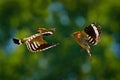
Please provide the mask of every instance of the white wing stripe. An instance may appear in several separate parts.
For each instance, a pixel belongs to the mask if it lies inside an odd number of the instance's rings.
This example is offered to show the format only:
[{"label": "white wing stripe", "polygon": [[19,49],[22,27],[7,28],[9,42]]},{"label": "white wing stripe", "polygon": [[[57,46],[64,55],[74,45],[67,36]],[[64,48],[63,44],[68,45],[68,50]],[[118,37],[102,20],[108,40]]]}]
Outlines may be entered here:
[{"label": "white wing stripe", "polygon": [[32,51],[31,47],[29,42],[26,42],[26,44],[29,50]]},{"label": "white wing stripe", "polygon": [[35,46],[33,46],[35,45],[31,43],[31,46],[33,50],[36,50]]},{"label": "white wing stripe", "polygon": [[39,50],[42,51],[43,51],[56,46],[59,44],[55,44],[53,45],[52,45],[43,49]]},{"label": "white wing stripe", "polygon": [[37,44],[38,43],[34,42],[33,43],[36,48],[38,48]]},{"label": "white wing stripe", "polygon": [[53,32],[46,32],[42,33],[42,35],[47,34],[53,34]]},{"label": "white wing stripe", "polygon": [[99,35],[99,33],[96,27],[96,26],[93,25],[95,24],[91,24],[91,25],[93,28],[95,32],[97,38]]}]

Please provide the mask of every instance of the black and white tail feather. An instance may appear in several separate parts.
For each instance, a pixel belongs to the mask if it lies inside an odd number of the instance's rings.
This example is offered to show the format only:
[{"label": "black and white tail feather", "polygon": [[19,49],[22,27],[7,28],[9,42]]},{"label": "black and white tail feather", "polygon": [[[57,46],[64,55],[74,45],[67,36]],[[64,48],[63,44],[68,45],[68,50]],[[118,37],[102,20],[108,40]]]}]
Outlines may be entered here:
[{"label": "black and white tail feather", "polygon": [[21,40],[13,38],[13,41],[14,43],[20,45],[21,43],[22,45]]}]

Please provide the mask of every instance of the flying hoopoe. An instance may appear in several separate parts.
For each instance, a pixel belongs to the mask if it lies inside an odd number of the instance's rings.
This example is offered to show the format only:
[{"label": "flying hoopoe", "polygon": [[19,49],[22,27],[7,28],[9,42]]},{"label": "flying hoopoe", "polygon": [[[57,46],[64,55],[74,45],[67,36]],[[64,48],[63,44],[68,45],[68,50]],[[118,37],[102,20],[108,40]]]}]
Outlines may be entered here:
[{"label": "flying hoopoe", "polygon": [[46,50],[53,47],[57,46],[59,43],[54,44],[52,45],[48,43],[48,42],[43,39],[43,35],[44,36],[52,35],[55,31],[55,28],[53,28],[49,30],[48,30],[44,28],[38,28],[38,32],[40,32],[29,37],[21,39],[15,39],[14,37],[13,41],[14,43],[20,45],[24,43],[25,43],[28,49],[32,52],[37,52]]},{"label": "flying hoopoe", "polygon": [[82,48],[86,50],[90,57],[91,57],[90,47],[89,44],[92,45],[97,45],[99,41],[101,32],[101,26],[99,25],[97,25],[93,23],[88,26],[83,29],[85,30],[74,32],[72,35],[76,41]]}]

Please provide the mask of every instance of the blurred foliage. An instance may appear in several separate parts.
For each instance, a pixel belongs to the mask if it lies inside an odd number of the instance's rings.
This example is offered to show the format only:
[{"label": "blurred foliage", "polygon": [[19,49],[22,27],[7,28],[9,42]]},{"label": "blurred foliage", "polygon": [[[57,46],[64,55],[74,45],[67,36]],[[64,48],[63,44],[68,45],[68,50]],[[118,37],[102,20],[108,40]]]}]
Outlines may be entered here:
[{"label": "blurred foliage", "polygon": [[[120,58],[120,30],[120,0],[0,0],[0,80],[10,80],[8,79],[15,80],[120,80],[120,62],[119,64]],[[26,37],[31,35],[37,33],[37,27],[44,27],[49,29],[55,26],[56,30],[54,35],[47,37],[45,37],[49,42],[54,43],[58,42],[61,44],[58,46],[50,49],[43,52],[33,53],[29,52],[25,45],[18,46],[13,43],[12,40],[13,37],[20,38]],[[102,26],[102,33],[100,42],[97,46],[91,47],[93,61],[89,62],[88,55],[85,51],[81,51],[82,49],[74,40],[71,36],[72,32],[82,30],[86,26],[92,23],[93,21]]]}]

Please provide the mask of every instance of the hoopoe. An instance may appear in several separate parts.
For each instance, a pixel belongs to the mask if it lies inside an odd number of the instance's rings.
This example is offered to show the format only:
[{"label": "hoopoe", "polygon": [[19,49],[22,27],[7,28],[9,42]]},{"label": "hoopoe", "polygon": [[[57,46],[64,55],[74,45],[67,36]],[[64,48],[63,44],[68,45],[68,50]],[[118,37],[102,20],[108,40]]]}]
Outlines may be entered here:
[{"label": "hoopoe", "polygon": [[38,28],[38,32],[40,32],[29,37],[21,39],[15,39],[14,37],[13,41],[14,43],[20,45],[24,43],[25,43],[28,49],[32,52],[37,52],[46,50],[53,47],[57,46],[59,43],[54,44],[52,45],[48,43],[48,42],[43,39],[43,35],[44,36],[52,35],[55,31],[55,28],[53,28],[49,30],[48,30],[44,28]]}]

